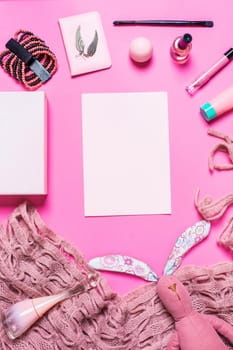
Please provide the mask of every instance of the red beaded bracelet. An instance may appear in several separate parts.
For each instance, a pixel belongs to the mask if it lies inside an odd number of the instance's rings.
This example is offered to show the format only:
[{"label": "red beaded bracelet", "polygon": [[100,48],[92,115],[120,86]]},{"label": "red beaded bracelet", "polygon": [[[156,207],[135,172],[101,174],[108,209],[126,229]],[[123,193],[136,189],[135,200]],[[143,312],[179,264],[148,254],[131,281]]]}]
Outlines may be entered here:
[{"label": "red beaded bracelet", "polygon": [[[48,73],[51,77],[56,71],[57,67],[57,61],[56,57],[43,40],[37,37],[32,33],[28,31],[22,30],[18,30],[14,36],[14,40],[30,53],[34,59],[38,61],[39,63]],[[22,83],[25,87],[31,90],[34,90],[40,87],[44,82],[40,78],[30,67],[31,66],[27,64],[13,52],[8,49],[0,53],[0,64],[5,71],[11,76]]]}]

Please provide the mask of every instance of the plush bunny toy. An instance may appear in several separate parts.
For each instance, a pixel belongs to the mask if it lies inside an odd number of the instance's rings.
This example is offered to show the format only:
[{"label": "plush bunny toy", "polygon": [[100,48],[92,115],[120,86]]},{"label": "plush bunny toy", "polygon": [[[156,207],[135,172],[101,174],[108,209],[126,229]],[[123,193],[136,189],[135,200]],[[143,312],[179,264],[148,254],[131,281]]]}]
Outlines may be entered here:
[{"label": "plush bunny toy", "polygon": [[163,304],[173,317],[176,323],[176,330],[168,343],[167,350],[228,350],[228,348],[223,342],[217,333],[221,334],[233,344],[233,327],[221,319],[215,316],[201,314],[192,309],[191,299],[185,287],[173,274],[180,264],[183,256],[191,249],[208,236],[210,228],[210,222],[203,220],[188,228],[180,235],[169,256],[164,269],[164,276],[159,278],[155,272],[145,263],[137,259],[128,256],[118,255],[109,255],[92,259],[89,263],[91,267],[99,270],[103,270],[128,273],[144,278],[145,280],[157,282],[157,292]]},{"label": "plush bunny toy", "polygon": [[231,342],[233,343],[233,327],[224,321],[215,316],[201,314],[193,310],[190,297],[186,288],[175,276],[162,276],[159,280],[157,286],[157,292],[162,302],[168,311],[173,317],[175,321],[175,331],[172,335],[168,344],[167,350],[227,350],[228,348],[223,342],[217,333],[217,332],[221,334]]}]

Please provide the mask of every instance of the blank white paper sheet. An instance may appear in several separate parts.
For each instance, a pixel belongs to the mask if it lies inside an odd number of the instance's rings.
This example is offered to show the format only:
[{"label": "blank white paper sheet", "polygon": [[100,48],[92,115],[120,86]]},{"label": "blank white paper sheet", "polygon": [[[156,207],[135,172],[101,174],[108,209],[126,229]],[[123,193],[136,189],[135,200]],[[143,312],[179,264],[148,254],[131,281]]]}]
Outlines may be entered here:
[{"label": "blank white paper sheet", "polygon": [[126,93],[98,93],[82,94],[83,167],[84,183],[84,216],[90,216],[157,214],[171,214],[170,174],[169,147],[168,105],[166,92],[128,92]]}]

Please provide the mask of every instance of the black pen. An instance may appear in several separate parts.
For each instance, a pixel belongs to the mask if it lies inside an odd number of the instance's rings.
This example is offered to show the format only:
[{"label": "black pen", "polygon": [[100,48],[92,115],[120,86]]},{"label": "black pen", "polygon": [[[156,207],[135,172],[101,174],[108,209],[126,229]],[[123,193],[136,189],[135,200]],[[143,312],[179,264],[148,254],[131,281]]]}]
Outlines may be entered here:
[{"label": "black pen", "polygon": [[203,20],[205,21],[201,21],[175,20],[116,20],[112,23],[115,25],[142,25],[161,26],[194,26],[209,27],[213,27],[214,24],[213,21],[209,21]]}]

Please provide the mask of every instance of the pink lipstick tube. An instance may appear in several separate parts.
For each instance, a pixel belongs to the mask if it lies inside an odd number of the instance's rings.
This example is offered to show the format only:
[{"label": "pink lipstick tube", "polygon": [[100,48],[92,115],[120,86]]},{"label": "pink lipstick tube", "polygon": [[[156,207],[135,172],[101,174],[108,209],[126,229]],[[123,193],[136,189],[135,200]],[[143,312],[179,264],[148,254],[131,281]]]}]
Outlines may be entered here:
[{"label": "pink lipstick tube", "polygon": [[233,85],[223,91],[215,97],[201,106],[200,109],[201,114],[207,122],[209,122],[219,116],[232,109],[233,109]]},{"label": "pink lipstick tube", "polygon": [[204,85],[215,75],[232,60],[233,56],[233,48],[231,48],[214,64],[211,67],[198,77],[196,78],[194,82],[193,82],[185,88],[187,92],[191,95],[195,94],[196,91]]}]

